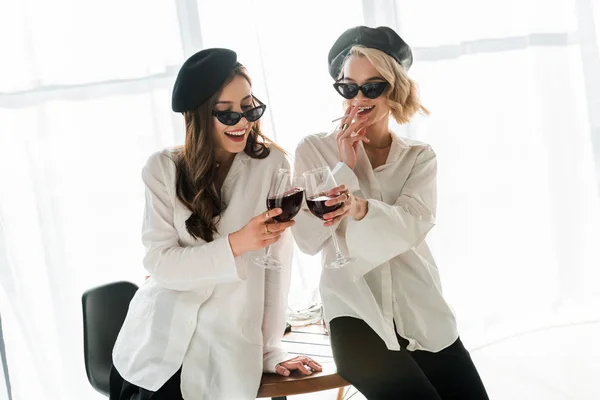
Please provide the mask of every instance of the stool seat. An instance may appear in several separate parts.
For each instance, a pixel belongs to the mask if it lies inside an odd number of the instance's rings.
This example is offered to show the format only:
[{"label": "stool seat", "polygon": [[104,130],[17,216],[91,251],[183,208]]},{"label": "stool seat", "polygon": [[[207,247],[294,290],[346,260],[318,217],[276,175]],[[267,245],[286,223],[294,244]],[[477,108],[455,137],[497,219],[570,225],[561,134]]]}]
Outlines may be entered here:
[{"label": "stool seat", "polygon": [[290,377],[286,377],[274,374],[263,374],[257,398],[271,398],[275,400],[285,400],[287,395],[295,395],[339,388],[337,398],[342,400],[345,387],[351,385],[337,374],[336,367],[334,362],[328,333],[324,325],[318,323],[305,326],[292,327],[291,331],[285,334],[282,340],[282,346],[291,356],[306,355],[312,358],[323,366],[323,372],[316,372],[309,376],[305,376],[295,370]]},{"label": "stool seat", "polygon": [[264,374],[262,378],[258,394],[258,398],[264,398],[283,397],[289,395],[294,395],[334,389],[351,385],[337,374],[335,365],[332,361],[320,362],[323,367],[323,372],[316,372],[309,376],[305,376],[298,372],[293,372],[291,376],[287,377],[274,374]]}]

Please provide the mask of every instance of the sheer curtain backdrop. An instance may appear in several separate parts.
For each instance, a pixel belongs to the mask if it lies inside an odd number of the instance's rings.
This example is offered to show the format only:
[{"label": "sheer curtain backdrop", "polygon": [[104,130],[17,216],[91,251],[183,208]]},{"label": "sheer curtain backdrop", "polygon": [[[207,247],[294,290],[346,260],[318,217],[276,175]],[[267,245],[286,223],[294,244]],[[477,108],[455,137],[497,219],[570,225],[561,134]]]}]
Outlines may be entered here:
[{"label": "sheer curtain backdrop", "polygon": [[[490,361],[496,355],[488,350],[551,327],[579,326],[600,321],[600,47],[600,0],[453,0],[378,0],[282,1],[137,0],[0,0],[0,307],[13,400],[102,399],[87,383],[83,362],[80,296],[87,288],[122,279],[140,283],[144,276],[140,231],[143,202],[141,168],[152,151],[183,142],[183,118],[170,110],[171,88],[180,63],[197,50],[209,47],[230,47],[253,76],[255,94],[270,106],[263,120],[264,131],[292,153],[302,136],[332,129],[331,120],[342,114],[341,103],[327,72],[327,52],[341,31],[358,24],[394,26],[413,48],[416,60],[410,74],[420,85],[422,100],[432,113],[398,129],[405,136],[431,143],[439,157],[439,222],[430,237],[447,296],[457,313],[463,339],[472,352],[494,399],[567,398],[548,395],[579,393],[577,400],[600,398],[598,388],[591,387],[592,369],[558,378],[537,372],[543,356],[558,346],[571,346],[600,360],[600,349],[588,336],[565,334],[540,350],[529,344],[518,350],[525,371],[536,371],[524,390],[497,383],[505,377],[510,383],[514,373],[510,364]],[[290,304],[306,304],[318,298],[319,258],[296,254]],[[559,370],[587,361],[571,357],[552,361]]]}]

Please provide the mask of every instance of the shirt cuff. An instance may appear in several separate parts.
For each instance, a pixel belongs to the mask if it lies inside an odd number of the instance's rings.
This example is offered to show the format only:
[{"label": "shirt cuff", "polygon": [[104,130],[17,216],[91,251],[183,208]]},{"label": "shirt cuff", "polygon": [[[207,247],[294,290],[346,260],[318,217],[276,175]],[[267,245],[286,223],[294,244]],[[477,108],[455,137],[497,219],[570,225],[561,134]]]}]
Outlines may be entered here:
[{"label": "shirt cuff", "polygon": [[242,255],[234,257],[229,238],[227,234],[225,242],[227,245],[227,259],[229,265],[235,265],[235,269],[238,279],[245,280],[247,276],[247,263],[245,257]]},{"label": "shirt cuff", "polygon": [[346,164],[342,162],[338,162],[334,168],[333,167],[332,173],[338,185],[344,184],[347,186],[350,193],[354,193],[360,190],[359,182],[357,177],[351,168]]},{"label": "shirt cuff", "polygon": [[263,356],[263,372],[268,373],[276,373],[276,369],[277,365],[285,361],[287,361],[293,358],[290,354],[286,352],[281,349],[277,350],[271,351],[267,354]]}]

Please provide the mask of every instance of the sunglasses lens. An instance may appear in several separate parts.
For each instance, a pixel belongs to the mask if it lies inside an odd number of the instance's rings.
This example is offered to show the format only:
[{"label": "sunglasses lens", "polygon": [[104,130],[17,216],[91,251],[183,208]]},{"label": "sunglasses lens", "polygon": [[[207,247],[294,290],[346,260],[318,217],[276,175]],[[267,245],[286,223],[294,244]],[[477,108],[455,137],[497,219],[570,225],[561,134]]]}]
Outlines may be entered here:
[{"label": "sunglasses lens", "polygon": [[247,111],[245,114],[246,119],[250,122],[254,122],[261,118],[264,113],[266,106],[262,105],[259,106],[254,108]]},{"label": "sunglasses lens", "polygon": [[387,82],[375,82],[373,83],[368,83],[362,86],[362,89],[363,93],[367,98],[374,99],[378,97],[383,93],[387,86]]},{"label": "sunglasses lens", "polygon": [[241,117],[240,113],[234,112],[222,112],[217,115],[217,119],[222,123],[229,126],[233,126],[237,124],[240,121]]},{"label": "sunglasses lens", "polygon": [[337,84],[334,86],[337,92],[343,97],[347,99],[351,99],[355,97],[358,93],[358,86],[353,84]]}]

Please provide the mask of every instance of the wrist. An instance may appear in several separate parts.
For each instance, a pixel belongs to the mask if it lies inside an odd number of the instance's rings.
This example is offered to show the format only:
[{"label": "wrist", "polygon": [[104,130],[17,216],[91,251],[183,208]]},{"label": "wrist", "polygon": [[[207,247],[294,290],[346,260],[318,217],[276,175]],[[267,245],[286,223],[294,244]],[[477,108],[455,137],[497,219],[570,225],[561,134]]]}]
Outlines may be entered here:
[{"label": "wrist", "polygon": [[338,158],[339,161],[347,166],[353,171],[356,164],[356,160],[353,164],[352,161],[353,161],[350,157],[350,159],[343,154],[341,153],[339,153]]},{"label": "wrist", "polygon": [[238,239],[239,237],[239,230],[228,235],[229,244],[232,251],[234,257],[237,257],[243,253],[243,252],[240,248],[240,244]]},{"label": "wrist", "polygon": [[366,215],[368,211],[368,204],[367,200],[356,197],[355,196],[355,201],[353,217],[354,220],[359,221],[363,219]]}]

